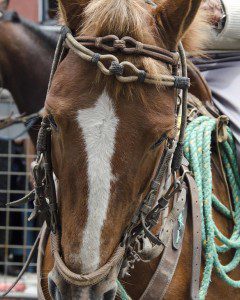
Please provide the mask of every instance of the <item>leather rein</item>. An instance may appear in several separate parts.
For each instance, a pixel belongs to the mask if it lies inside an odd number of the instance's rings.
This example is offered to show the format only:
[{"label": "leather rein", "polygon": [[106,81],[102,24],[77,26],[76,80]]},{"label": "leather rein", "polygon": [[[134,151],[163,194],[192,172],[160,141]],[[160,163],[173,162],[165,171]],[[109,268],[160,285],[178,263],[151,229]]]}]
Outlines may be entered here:
[{"label": "leather rein", "polygon": [[[91,286],[98,283],[108,276],[113,267],[117,267],[123,277],[135,261],[132,257],[137,255],[135,248],[136,241],[143,236],[147,237],[151,243],[158,248],[157,253],[162,253],[169,235],[164,234],[154,235],[150,230],[157,224],[160,215],[171,199],[183,189],[185,173],[180,179],[176,180],[176,173],[179,169],[183,158],[183,141],[187,120],[187,98],[190,81],[187,75],[187,68],[185,52],[180,42],[178,51],[172,52],[150,45],[143,44],[129,37],[119,38],[112,35],[104,37],[90,37],[82,36],[74,38],[69,28],[64,26],[61,31],[54,58],[48,89],[50,89],[53,77],[58,66],[65,56],[67,51],[71,50],[84,60],[96,66],[105,76],[112,76],[122,83],[138,82],[150,84],[160,84],[176,90],[176,114],[181,117],[181,124],[179,138],[171,139],[165,134],[152,146],[154,148],[165,142],[164,150],[155,174],[150,186],[150,190],[140,205],[123,235],[121,242],[107,263],[95,272],[86,275],[73,273],[65,264],[62,258],[60,244],[61,230],[56,191],[53,176],[51,153],[51,137],[53,125],[50,115],[43,118],[37,141],[37,157],[32,167],[35,184],[35,189],[29,194],[20,200],[10,203],[10,207],[24,204],[34,199],[34,209],[29,219],[32,220],[41,214],[51,232],[51,245],[56,267],[63,278],[69,283],[79,286]],[[147,56],[165,63],[172,71],[172,75],[165,75],[153,76],[144,70],[140,70],[134,65],[126,60],[121,62],[111,53],[121,53],[129,55],[136,55]],[[160,187],[169,168],[175,179],[165,194],[158,199]],[[31,262],[30,257],[12,287],[1,297],[5,297],[16,284]],[[175,218],[183,211],[185,202],[177,203]],[[32,252],[36,251],[40,238],[40,234],[33,247]],[[90,49],[105,51],[108,54],[101,54]],[[171,227],[172,219],[168,223]]]}]

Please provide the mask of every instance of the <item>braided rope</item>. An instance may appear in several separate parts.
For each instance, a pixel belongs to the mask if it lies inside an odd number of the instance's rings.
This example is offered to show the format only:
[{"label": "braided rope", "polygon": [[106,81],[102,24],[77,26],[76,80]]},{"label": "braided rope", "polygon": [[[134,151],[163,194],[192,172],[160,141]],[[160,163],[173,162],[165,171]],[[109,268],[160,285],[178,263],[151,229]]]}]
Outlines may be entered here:
[{"label": "braided rope", "polygon": [[[234,207],[233,218],[229,209],[224,205],[213,195],[212,190],[211,152],[211,145],[212,133],[216,130],[217,120],[205,116],[201,116],[190,123],[186,131],[184,149],[185,157],[189,160],[198,188],[202,217],[202,234],[205,257],[205,265],[203,277],[199,295],[200,299],[205,299],[211,279],[213,267],[221,279],[231,286],[236,288],[240,288],[240,281],[233,280],[229,277],[228,273],[236,268],[240,262],[240,179],[238,171],[236,155],[236,150],[232,134],[229,128],[227,129],[228,133],[228,140],[220,144],[220,150],[227,178],[233,198]],[[234,218],[235,222],[232,235],[229,239],[223,235],[217,227],[213,219],[212,210],[214,208],[229,220]],[[232,249],[236,250],[232,261],[226,265],[222,265],[219,259],[219,253],[224,253]],[[219,247],[215,241],[215,237],[223,244]]]},{"label": "braided rope", "polygon": [[[107,54],[103,55],[96,53],[79,43],[77,41],[70,33],[66,33],[66,43],[67,47],[73,51],[80,57],[84,60],[96,64],[103,74],[110,76],[114,75],[119,82],[126,83],[135,82],[140,80],[142,82],[144,78],[144,83],[153,84],[158,84],[169,87],[174,87],[179,81],[176,77],[169,75],[163,75],[153,76],[143,70],[138,69],[135,65],[127,61],[119,62],[118,58],[111,54]],[[122,74],[125,67],[132,71],[133,75],[127,76],[120,75],[120,72],[113,72],[104,65],[104,62],[109,62],[112,66],[117,64],[118,71],[121,67],[121,72]],[[182,78],[182,85],[179,83],[181,89],[185,82],[185,85],[189,83],[187,78]],[[144,71],[144,76],[142,75]]]},{"label": "braided rope", "polygon": [[78,286],[82,287],[87,286],[94,285],[98,283],[108,276],[113,267],[118,266],[121,262],[123,258],[125,251],[125,247],[122,247],[119,245],[113,254],[107,262],[107,263],[97,270],[89,274],[77,274],[68,269],[60,255],[59,250],[60,238],[58,232],[55,234],[51,234],[51,247],[55,262],[55,265],[62,277],[69,283]]}]

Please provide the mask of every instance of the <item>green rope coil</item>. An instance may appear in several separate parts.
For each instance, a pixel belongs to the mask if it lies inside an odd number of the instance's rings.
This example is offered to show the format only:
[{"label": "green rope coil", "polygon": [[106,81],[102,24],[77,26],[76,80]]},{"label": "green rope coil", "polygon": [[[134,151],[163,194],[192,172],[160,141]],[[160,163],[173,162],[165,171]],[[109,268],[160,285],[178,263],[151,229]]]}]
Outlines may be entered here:
[{"label": "green rope coil", "polygon": [[117,293],[120,299],[123,300],[131,300],[131,299],[128,295],[126,291],[118,279],[117,281],[117,287],[118,285]]},{"label": "green rope coil", "polygon": [[[201,208],[202,220],[202,234],[205,257],[205,265],[203,277],[199,294],[200,300],[205,299],[210,282],[213,268],[215,269],[220,278],[233,287],[240,288],[240,281],[235,281],[228,276],[228,273],[236,268],[240,262],[240,179],[236,155],[236,150],[233,137],[228,127],[228,140],[220,144],[220,150],[223,163],[233,199],[234,209],[233,215],[235,222],[232,235],[230,238],[224,236],[217,227],[213,219],[212,213],[212,209],[215,209],[228,219],[233,219],[230,210],[224,205],[213,195],[212,190],[211,152],[212,133],[216,131],[217,120],[202,115],[190,123],[187,128],[184,146],[184,153],[190,164],[190,167],[194,175],[198,189]],[[232,261],[226,265],[222,265],[219,259],[219,253],[224,253],[232,249],[236,250]],[[215,237],[223,244],[219,247],[215,241]]]}]

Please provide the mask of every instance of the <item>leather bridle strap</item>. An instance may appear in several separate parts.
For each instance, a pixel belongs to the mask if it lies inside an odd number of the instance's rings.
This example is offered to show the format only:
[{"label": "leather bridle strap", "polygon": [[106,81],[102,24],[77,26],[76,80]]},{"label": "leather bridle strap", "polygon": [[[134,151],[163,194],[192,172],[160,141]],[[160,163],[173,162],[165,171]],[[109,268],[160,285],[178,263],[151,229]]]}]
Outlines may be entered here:
[{"label": "leather bridle strap", "polygon": [[[188,171],[186,174],[186,181],[188,182],[189,190],[191,201],[192,221],[193,227],[193,243],[192,266],[192,275],[190,292],[191,300],[198,300],[199,298],[200,277],[201,271],[202,248],[202,241],[201,218],[201,211],[199,199],[197,186],[195,181],[191,174]],[[189,170],[186,165],[182,165],[184,172]]]},{"label": "leather bridle strap", "polygon": [[[183,235],[176,249],[174,246],[173,240],[173,236],[174,235],[170,234],[170,238],[168,238],[166,246],[164,250],[163,255],[155,272],[152,278],[143,294],[139,300],[148,300],[163,299],[167,291],[167,289],[171,281],[178,263],[179,257],[180,257],[183,239]],[[201,218],[200,205],[198,195],[197,187],[193,177],[189,172],[188,166],[183,165],[182,169],[185,176],[184,176],[188,184],[189,192],[190,193],[189,202],[191,205],[193,228],[193,245],[192,268],[192,276],[190,292],[190,300],[199,300],[199,288],[201,265],[201,253],[202,249],[201,236]],[[161,248],[157,246],[154,257],[158,256],[161,252]],[[186,206],[183,214],[184,220],[184,224],[186,224]],[[166,231],[166,224],[164,228]]]},{"label": "leather bridle strap", "polygon": [[50,233],[50,229],[47,225],[45,221],[42,226],[40,239],[38,248],[37,265],[37,281],[38,299],[41,300],[46,300],[44,294],[44,292],[42,288],[42,283],[46,278],[45,273],[42,272],[43,264],[46,253],[47,246]]},{"label": "leather bridle strap", "polygon": [[178,244],[178,249],[173,249],[173,232],[170,236],[167,244],[159,264],[152,278],[143,294],[139,300],[154,300],[159,299],[157,300],[163,299],[171,282],[176,269],[181,252],[182,249],[183,235],[185,231],[187,215],[188,210],[187,207],[187,202],[183,211],[183,221],[184,227],[182,230],[182,235],[181,239]]}]

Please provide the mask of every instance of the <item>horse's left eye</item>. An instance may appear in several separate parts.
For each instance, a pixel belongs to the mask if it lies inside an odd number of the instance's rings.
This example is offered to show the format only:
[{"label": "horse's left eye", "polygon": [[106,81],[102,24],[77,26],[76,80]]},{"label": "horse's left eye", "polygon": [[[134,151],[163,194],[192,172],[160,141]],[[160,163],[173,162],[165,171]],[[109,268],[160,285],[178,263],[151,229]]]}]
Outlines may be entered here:
[{"label": "horse's left eye", "polygon": [[55,121],[53,116],[51,115],[48,116],[50,124],[56,131],[58,128],[58,127]]}]

